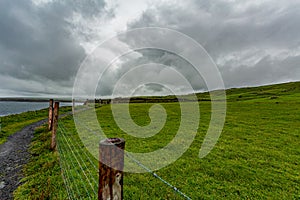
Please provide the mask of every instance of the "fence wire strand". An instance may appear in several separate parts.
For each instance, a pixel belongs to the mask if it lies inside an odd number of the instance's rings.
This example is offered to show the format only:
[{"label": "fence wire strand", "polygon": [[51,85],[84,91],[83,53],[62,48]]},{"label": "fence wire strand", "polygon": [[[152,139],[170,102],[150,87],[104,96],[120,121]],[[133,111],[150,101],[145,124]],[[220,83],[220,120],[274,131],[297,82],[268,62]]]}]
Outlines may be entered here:
[{"label": "fence wire strand", "polygon": [[[65,136],[63,135],[64,138],[66,142],[69,147],[70,151],[71,149],[72,154],[74,157],[78,165],[83,173],[83,174],[88,182],[93,191],[94,191],[93,188],[93,187],[90,182],[88,177],[87,176],[85,171],[79,161],[77,157],[71,147]],[[89,197],[91,197],[89,192],[84,183],[83,185]]]},{"label": "fence wire strand", "polygon": [[[87,167],[86,162],[82,159],[83,155],[82,157],[78,152],[77,150],[77,154],[79,158],[89,173],[95,185],[97,185],[97,180],[96,182],[95,177],[93,177],[91,170]],[[72,143],[69,138],[68,140],[69,144],[71,143],[76,144],[77,147],[74,148],[78,149],[82,149],[82,147],[78,144],[79,143],[75,141],[77,140],[73,140]],[[97,169],[94,164],[90,161],[90,159],[87,155],[83,149],[84,154],[88,159],[90,163],[94,168],[96,171]],[[66,134],[67,132],[64,126],[62,125],[64,124],[61,124],[62,128],[62,131],[63,129]],[[93,188],[93,187],[90,182],[89,182],[92,188]],[[74,147],[74,146],[75,145],[71,146]]]},{"label": "fence wire strand", "polygon": [[[70,188],[71,188],[71,190],[71,191],[75,191],[73,190],[75,189],[72,190],[74,187],[73,183],[72,185],[71,183],[76,181],[74,177],[75,176],[72,176],[70,171],[72,168],[66,163],[71,163],[70,159],[68,159],[65,155],[66,150],[62,150],[64,149],[62,141],[59,141],[58,144],[58,151],[59,149],[60,158],[64,158],[59,160],[63,168],[62,169],[63,172],[67,172],[65,173],[70,175],[68,175],[68,179],[64,180],[66,184],[68,181],[69,183],[70,184],[66,186]],[[69,199],[76,199],[80,194],[80,190],[79,192],[78,186],[79,185],[75,184],[75,188],[76,192],[75,196],[73,192],[72,195],[73,196],[69,196]],[[71,193],[67,194],[70,195],[71,195]],[[73,166],[73,163],[72,164]]]},{"label": "fence wire strand", "polygon": [[[74,169],[76,169],[76,163],[80,167],[81,171],[76,173],[81,177],[81,180],[87,180],[88,183],[95,196],[97,193],[97,180],[96,182],[97,177],[93,176],[92,170],[94,170],[97,176],[98,169],[92,160],[90,155],[89,157],[85,151],[82,155],[77,152],[78,158],[75,154],[73,150],[74,148],[80,149],[84,148],[75,140],[67,139],[66,134],[70,132],[61,121],[59,124],[59,130],[61,134],[58,134],[62,136],[58,141],[58,149],[61,157],[64,161],[60,160],[64,180],[69,199],[78,199],[80,196],[80,191],[75,183],[76,192],[77,190],[77,195],[71,194],[74,190],[70,187],[75,184],[71,184],[70,178],[71,176],[74,181],[74,177],[72,177],[69,172],[69,176],[67,173],[68,170],[65,167],[65,162],[69,161],[73,166]],[[163,183],[170,188],[179,195],[187,200],[191,200],[191,198],[181,191],[176,187],[164,179],[147,167],[140,162],[131,155],[125,152],[126,157],[135,163],[140,167],[145,170]],[[72,160],[68,159],[65,155],[66,151],[61,148],[61,144],[67,145],[70,151],[73,157],[76,160],[75,165]],[[84,124],[85,123],[79,122],[89,133],[97,134],[97,133]],[[90,164],[94,169],[89,169],[84,160],[80,157],[84,154]],[[92,198],[88,190],[84,184],[82,184],[84,188],[90,199]],[[80,159],[84,166],[84,168],[80,163],[78,157],[81,158]],[[90,181],[91,178],[95,185],[93,186]],[[76,148],[73,144],[76,143]],[[87,174],[88,172],[90,179],[88,177]],[[68,166],[69,170],[71,168]],[[65,177],[66,174],[68,178]],[[83,175],[80,174],[83,173]],[[69,186],[68,184],[69,181]]]},{"label": "fence wire strand", "polygon": [[151,173],[154,177],[158,179],[165,184],[170,187],[176,192],[183,197],[188,200],[191,200],[191,198],[189,197],[178,189],[178,188],[174,186],[170,183],[165,180],[150,169],[144,165],[132,156],[130,154],[126,153],[125,154],[125,155],[139,166],[145,170],[149,173]]},{"label": "fence wire strand", "polygon": [[[93,157],[88,155],[85,150],[84,152],[83,150],[83,152],[85,156],[89,161],[89,162],[93,167],[95,170],[96,171],[98,171],[97,164],[99,162],[94,162],[92,161]],[[61,122],[61,126],[63,131],[65,132],[63,133],[69,133],[69,132],[64,124],[64,123]],[[83,145],[78,144],[80,143],[75,140],[72,142],[76,143],[76,146],[81,149],[81,148],[85,148],[81,146]]]},{"label": "fence wire strand", "polygon": [[[71,194],[73,190],[70,189],[68,181],[69,178],[66,176],[68,176],[67,174],[67,170],[64,169],[66,168],[62,165],[64,165],[62,161],[60,160],[62,160],[61,157],[59,161],[60,167],[60,168],[62,171],[62,175],[65,187],[66,187],[66,189],[68,196],[69,199],[74,199],[72,198],[73,194]],[[57,144],[58,151],[61,152],[62,152],[62,151],[59,144]]]},{"label": "fence wire strand", "polygon": [[[75,185],[76,191],[78,192],[75,198],[69,198],[71,199],[75,199],[82,198],[82,191],[81,193],[78,187],[78,184],[76,184],[76,176],[82,182],[81,186],[83,187],[88,197],[88,199],[95,199],[92,197],[97,196],[97,193],[95,189],[96,187],[93,187],[88,177],[84,168],[79,161],[79,160],[74,151],[73,152],[74,147],[71,143],[66,137],[63,129],[60,124],[59,126],[60,134],[61,138],[58,145],[62,145],[59,147],[63,147],[62,146],[64,147],[59,149],[61,150],[60,154],[64,159],[63,163],[71,163],[72,165],[72,169],[69,164],[68,166],[69,170],[76,170],[76,174],[74,175],[71,174],[70,177],[72,177],[73,181],[74,182],[70,185]],[[69,156],[69,160],[66,155],[68,153],[72,156],[72,160]],[[85,182],[89,183],[90,189],[87,188]],[[87,166],[84,167],[87,171],[89,170]],[[78,157],[82,156],[77,153]],[[93,195],[91,195],[90,191],[92,191]],[[80,170],[77,170],[79,166]],[[87,180],[85,181],[83,183],[83,180]],[[97,182],[96,185],[97,186]]]}]

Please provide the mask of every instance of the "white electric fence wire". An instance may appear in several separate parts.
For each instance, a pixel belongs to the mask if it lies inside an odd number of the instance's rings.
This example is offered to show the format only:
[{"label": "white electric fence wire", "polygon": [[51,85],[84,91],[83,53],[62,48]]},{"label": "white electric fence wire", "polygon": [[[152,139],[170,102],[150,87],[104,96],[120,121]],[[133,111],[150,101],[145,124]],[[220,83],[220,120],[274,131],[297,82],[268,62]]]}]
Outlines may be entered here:
[{"label": "white electric fence wire", "polygon": [[[64,139],[68,146],[71,152],[72,152],[73,158],[75,158],[76,162],[81,169],[81,172],[82,170],[85,176],[87,180],[88,179],[85,173],[82,168],[82,167],[77,158],[75,154],[72,149],[68,143],[68,142],[64,136],[63,134]],[[92,199],[90,194],[88,190],[85,185],[86,184],[82,184],[86,192],[89,197],[89,199]],[[76,164],[73,163],[75,162],[71,162],[74,168],[75,170],[76,168]],[[80,174],[80,172],[78,173],[81,177],[81,180],[83,180],[83,178]]]},{"label": "white electric fence wire", "polygon": [[[82,159],[82,155],[80,155],[77,151],[77,154],[79,157],[81,161],[82,162],[89,173],[91,178],[93,181],[96,187],[97,185],[97,181],[95,180],[95,176],[93,176],[93,174],[89,168],[87,167],[86,162]],[[70,142],[70,139],[68,139],[70,143],[75,144],[73,143],[75,143],[77,147],[74,148],[78,149],[82,149],[82,147],[77,143],[79,142],[73,142],[77,140],[73,140]],[[94,168],[95,166],[91,161],[87,155],[83,149],[83,151],[84,153],[89,160],[90,163]],[[66,129],[64,128],[63,124],[60,125],[63,127],[61,127],[63,131],[64,129],[64,133],[67,133]],[[97,167],[96,170],[97,172]]]},{"label": "white electric fence wire", "polygon": [[[91,159],[91,155],[90,157],[86,152],[87,151],[83,151],[83,152],[88,160],[89,160],[89,162],[97,172],[98,170],[99,169],[95,166],[97,165],[95,161],[94,163]],[[68,132],[66,127],[62,122],[61,124],[65,133],[69,133],[69,130]],[[80,144],[75,140],[76,145],[80,148],[82,148]]]},{"label": "white electric fence wire", "polygon": [[[69,199],[73,199],[73,197],[74,195],[70,193],[73,193],[69,186],[70,184],[68,183],[68,179],[70,179],[66,176],[68,176],[67,174],[67,170],[65,170],[64,166],[62,165],[64,165],[60,158],[59,164],[60,162],[60,168],[62,171],[62,175],[63,179],[66,189],[68,196]],[[59,144],[57,144],[58,150],[60,155],[62,155],[62,151]]]},{"label": "white electric fence wire", "polygon": [[[62,168],[66,173],[67,175],[68,173],[66,172],[69,172],[69,173],[68,177],[69,177],[68,181],[65,182],[69,182],[69,186],[71,187],[75,185],[75,188],[77,192],[75,196],[73,192],[74,198],[73,197],[70,199],[75,199],[80,196],[80,192],[81,193],[78,188],[78,185],[77,184],[71,184],[71,181],[73,181],[73,183],[75,183],[75,178],[70,173],[71,168],[69,164],[68,166],[67,163],[72,163],[73,166],[73,164],[66,156],[65,158],[65,153],[63,149],[61,144],[63,144],[62,140],[61,142],[60,140],[58,145],[61,152],[60,151],[60,155],[63,159],[63,162],[61,159],[60,162],[63,163],[63,168]],[[75,190],[70,190],[73,191]],[[66,167],[65,165],[66,163]]]},{"label": "white electric fence wire", "polygon": [[[67,145],[73,157],[76,161],[75,165],[74,163],[71,159],[71,162],[74,168],[72,169],[76,169],[76,163],[77,164],[78,164],[77,166],[79,166],[85,177],[88,181],[88,182],[90,185],[94,193],[95,193],[95,192],[92,186],[91,185],[89,180],[82,166],[78,160],[77,156],[76,155],[73,150],[72,146],[66,138],[64,134],[60,134],[62,135],[62,137]],[[88,190],[85,185],[86,184],[82,184],[89,198],[89,199],[93,199],[92,198]],[[79,171],[78,175],[81,176],[81,180],[83,180],[83,178],[80,172]],[[65,143],[62,141],[61,141],[61,142]]]}]

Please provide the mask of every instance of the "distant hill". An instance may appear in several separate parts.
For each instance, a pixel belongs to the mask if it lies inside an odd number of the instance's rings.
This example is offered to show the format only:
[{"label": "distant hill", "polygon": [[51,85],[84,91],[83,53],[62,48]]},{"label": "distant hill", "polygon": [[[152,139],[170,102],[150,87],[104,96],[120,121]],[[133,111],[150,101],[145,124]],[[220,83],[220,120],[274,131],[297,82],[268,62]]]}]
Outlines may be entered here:
[{"label": "distant hill", "polygon": [[[236,88],[228,89],[226,91],[226,98],[228,102],[237,101],[261,101],[270,100],[277,101],[300,100],[300,82],[290,82],[286,83],[270,85],[254,87]],[[176,97],[172,95],[168,96],[158,97],[135,97],[131,98],[130,102],[134,103],[143,102],[174,102],[178,101]],[[210,92],[205,92],[203,93],[197,93],[196,95],[199,101],[210,101]],[[191,100],[191,95],[181,95],[177,97],[181,100],[187,101]],[[213,91],[213,93],[218,94],[218,91]]]},{"label": "distant hill", "polygon": [[[300,81],[298,82],[293,82],[278,84],[262,86],[254,87],[236,88],[226,89],[226,95],[227,101],[231,102],[238,101],[263,101],[267,100],[278,101],[289,101],[300,100]],[[170,95],[168,96],[144,96],[128,98],[116,98],[111,102],[118,103],[122,103],[126,102],[135,103],[166,103],[170,102],[187,101],[192,101],[192,95],[180,95],[176,97],[175,95]],[[50,100],[46,98],[38,98],[14,97],[12,98],[0,98],[0,101],[19,101],[42,102],[46,102]],[[196,95],[199,101],[210,101],[210,92],[205,92],[203,93],[197,93]],[[71,102],[71,99],[64,98],[58,98],[54,100],[65,102]],[[218,94],[218,91],[212,91],[213,93]],[[106,99],[105,101],[109,101],[110,103],[110,99]],[[93,99],[89,101],[94,101]]]},{"label": "distant hill", "polygon": [[230,101],[261,100],[273,100],[280,101],[293,100],[298,99],[300,102],[300,82],[289,82],[291,83],[286,83],[271,85],[255,87],[241,88],[235,88],[226,90],[227,100]]}]

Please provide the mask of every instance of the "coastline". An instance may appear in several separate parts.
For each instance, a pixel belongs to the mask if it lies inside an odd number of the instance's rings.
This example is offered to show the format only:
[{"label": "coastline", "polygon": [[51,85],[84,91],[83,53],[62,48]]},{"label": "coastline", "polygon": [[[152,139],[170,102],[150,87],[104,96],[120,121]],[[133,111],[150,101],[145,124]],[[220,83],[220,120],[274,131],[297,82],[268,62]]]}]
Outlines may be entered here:
[{"label": "coastline", "polygon": [[[0,99],[0,117],[2,117],[19,114],[25,113],[31,111],[37,111],[48,108],[49,107],[49,103],[45,101],[24,101],[20,100],[16,101],[1,101]],[[71,102],[61,102],[61,107],[69,106],[73,106]]]}]

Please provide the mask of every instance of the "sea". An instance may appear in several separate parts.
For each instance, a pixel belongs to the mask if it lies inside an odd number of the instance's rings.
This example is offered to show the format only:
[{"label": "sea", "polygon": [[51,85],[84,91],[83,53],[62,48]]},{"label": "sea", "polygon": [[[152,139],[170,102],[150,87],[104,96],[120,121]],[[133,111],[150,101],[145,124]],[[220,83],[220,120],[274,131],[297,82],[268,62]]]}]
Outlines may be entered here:
[{"label": "sea", "polygon": [[[5,116],[13,114],[18,114],[23,112],[39,110],[41,109],[48,108],[49,106],[49,102],[27,102],[9,101],[0,101],[0,116]],[[72,103],[60,103],[60,106],[72,106]]]}]

